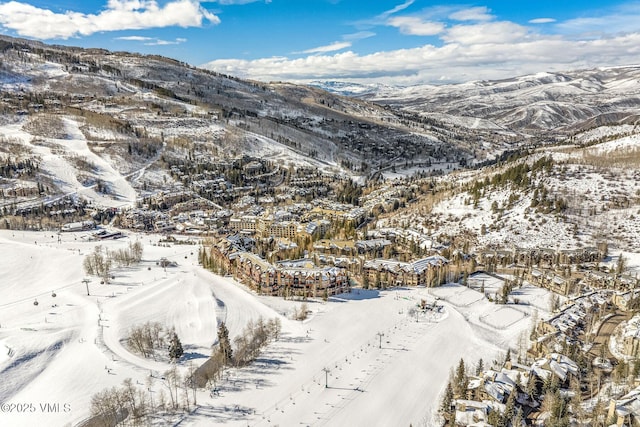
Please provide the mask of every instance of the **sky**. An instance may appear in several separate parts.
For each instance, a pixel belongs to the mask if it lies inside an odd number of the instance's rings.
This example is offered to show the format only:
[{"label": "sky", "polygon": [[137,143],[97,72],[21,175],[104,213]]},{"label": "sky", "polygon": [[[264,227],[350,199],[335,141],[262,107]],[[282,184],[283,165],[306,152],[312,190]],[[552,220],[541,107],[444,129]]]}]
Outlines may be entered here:
[{"label": "sky", "polygon": [[22,0],[0,1],[0,33],[59,44],[162,55],[231,75],[259,80],[304,82],[325,80],[402,85],[451,83],[505,78],[527,74],[607,66],[640,64],[640,1],[550,1],[490,1],[453,3],[423,0]]}]

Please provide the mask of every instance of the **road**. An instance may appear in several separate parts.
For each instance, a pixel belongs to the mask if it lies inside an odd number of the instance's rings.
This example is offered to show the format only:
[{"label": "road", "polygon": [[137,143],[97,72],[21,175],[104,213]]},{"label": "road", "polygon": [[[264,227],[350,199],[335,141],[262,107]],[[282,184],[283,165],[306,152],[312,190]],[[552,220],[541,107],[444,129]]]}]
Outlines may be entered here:
[{"label": "road", "polygon": [[615,329],[620,323],[628,319],[627,315],[621,313],[617,313],[602,323],[593,341],[593,345],[588,353],[591,358],[594,358],[602,355],[603,353],[602,347],[604,347],[604,357],[611,359],[615,359],[615,357],[610,353],[608,344],[609,340]]}]

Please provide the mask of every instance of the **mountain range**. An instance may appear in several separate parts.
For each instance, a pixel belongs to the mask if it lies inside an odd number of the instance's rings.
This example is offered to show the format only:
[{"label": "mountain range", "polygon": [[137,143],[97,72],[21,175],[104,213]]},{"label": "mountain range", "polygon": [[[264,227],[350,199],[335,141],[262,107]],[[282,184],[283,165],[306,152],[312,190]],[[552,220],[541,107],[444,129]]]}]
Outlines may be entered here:
[{"label": "mountain range", "polygon": [[[640,66],[630,66],[532,75],[497,81],[478,81],[455,85],[398,87],[319,82],[313,86],[245,80],[188,65],[169,58],[131,53],[50,45],[34,41],[0,36],[0,70],[3,141],[0,152],[3,158],[18,162],[32,157],[40,163],[37,173],[4,173],[2,185],[6,190],[24,181],[36,182],[52,195],[90,192],[103,181],[121,182],[117,195],[131,203],[141,186],[165,185],[170,176],[157,159],[255,156],[291,165],[306,165],[351,176],[362,181],[390,170],[413,170],[439,164],[454,168],[494,161],[506,153],[546,144],[580,141],[586,131],[610,139],[632,133],[640,117]],[[78,141],[76,145],[62,142],[66,140]]]}]

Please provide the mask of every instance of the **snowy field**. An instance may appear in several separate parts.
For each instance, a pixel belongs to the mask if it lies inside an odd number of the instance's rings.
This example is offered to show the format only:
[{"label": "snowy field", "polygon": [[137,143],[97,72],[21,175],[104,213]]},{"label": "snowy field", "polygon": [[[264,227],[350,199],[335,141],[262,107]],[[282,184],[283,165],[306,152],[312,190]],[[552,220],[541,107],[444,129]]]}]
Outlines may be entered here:
[{"label": "snowy field", "polygon": [[[199,390],[196,410],[156,420],[158,425],[173,423],[183,426],[234,425],[434,425],[438,403],[450,371],[462,357],[472,365],[481,356],[487,365],[503,356],[508,347],[514,348],[531,327],[531,312],[547,305],[548,292],[528,286],[519,289],[531,304],[502,306],[491,303],[480,292],[456,284],[433,289],[358,290],[324,301],[309,301],[310,317],[303,322],[291,320],[292,314],[302,303],[257,296],[229,278],[218,277],[197,266],[197,245],[158,245],[159,235],[132,235],[116,241],[90,242],[88,233],[0,232],[0,285],[4,298],[0,302],[0,403],[35,404],[33,413],[0,412],[0,426],[73,426],[89,416],[91,395],[107,387],[120,386],[127,377],[157,398],[168,387],[160,377],[171,365],[132,354],[124,342],[129,327],[153,320],[176,329],[186,352],[179,364],[181,371],[203,364],[216,340],[217,323],[225,320],[233,340],[251,319],[280,317],[282,324],[282,337],[269,345],[252,366],[226,370],[218,395],[212,396],[208,390]],[[97,244],[109,249],[123,248],[136,239],[145,245],[142,263],[137,267],[115,269],[113,283],[102,285],[93,277],[86,288],[82,262]],[[164,256],[178,265],[164,269],[156,263]],[[425,311],[415,310],[422,301],[435,308]],[[43,410],[41,404],[59,404],[58,410]]]}]

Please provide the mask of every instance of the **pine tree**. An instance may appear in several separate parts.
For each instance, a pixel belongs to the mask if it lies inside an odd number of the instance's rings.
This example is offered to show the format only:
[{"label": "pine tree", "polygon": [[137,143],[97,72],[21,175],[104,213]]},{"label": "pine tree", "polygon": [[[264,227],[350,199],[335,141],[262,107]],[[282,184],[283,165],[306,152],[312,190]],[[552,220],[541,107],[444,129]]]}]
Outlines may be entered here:
[{"label": "pine tree", "polygon": [[507,425],[509,421],[511,421],[515,415],[516,405],[516,396],[517,390],[514,388],[508,397],[505,406],[505,410],[503,415],[504,421],[504,425]]},{"label": "pine tree", "polygon": [[224,322],[221,322],[218,328],[218,333],[217,331],[219,345],[217,351],[222,355],[222,359],[224,364],[229,364],[232,360],[233,354],[231,344],[229,337],[229,332]]},{"label": "pine tree", "polygon": [[445,414],[449,414],[451,409],[451,405],[454,399],[453,388],[450,380],[447,384],[443,398],[442,402],[441,411]]},{"label": "pine tree", "polygon": [[458,397],[465,398],[468,385],[468,377],[466,371],[464,360],[461,357],[458,367],[456,371],[455,379],[454,392]]},{"label": "pine tree", "polygon": [[168,350],[170,359],[175,362],[184,354],[184,351],[181,342],[178,337],[173,327],[170,334]]}]

